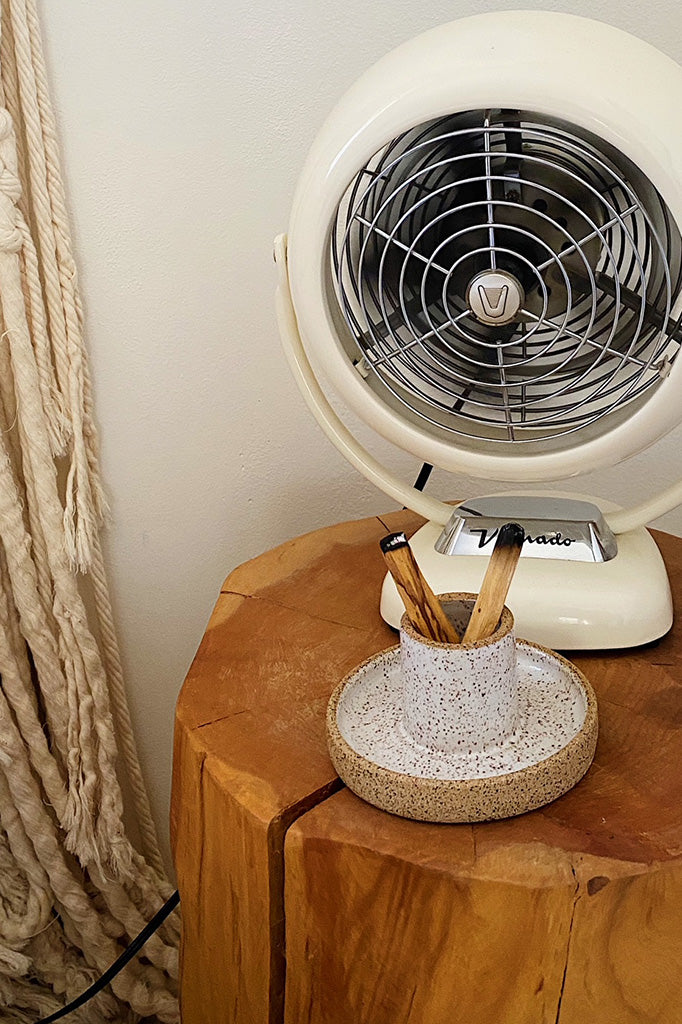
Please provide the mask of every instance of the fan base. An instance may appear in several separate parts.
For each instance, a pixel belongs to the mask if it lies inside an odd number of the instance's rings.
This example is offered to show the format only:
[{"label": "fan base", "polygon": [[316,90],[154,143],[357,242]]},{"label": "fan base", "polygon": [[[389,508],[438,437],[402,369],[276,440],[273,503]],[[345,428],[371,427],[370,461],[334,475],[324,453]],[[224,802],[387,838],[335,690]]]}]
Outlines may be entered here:
[{"label": "fan base", "polygon": [[[608,561],[599,563],[521,557],[506,603],[514,614],[516,635],[553,649],[564,650],[599,650],[637,647],[659,639],[670,630],[673,619],[672,599],[666,570],[660,553],[650,533],[644,527],[618,535],[618,554]],[[441,555],[433,548],[443,528],[430,521],[412,536],[410,544],[421,570],[435,593],[478,592],[489,560],[478,555]],[[380,608],[383,619],[397,630],[404,608],[392,578],[387,576],[383,584]]]}]

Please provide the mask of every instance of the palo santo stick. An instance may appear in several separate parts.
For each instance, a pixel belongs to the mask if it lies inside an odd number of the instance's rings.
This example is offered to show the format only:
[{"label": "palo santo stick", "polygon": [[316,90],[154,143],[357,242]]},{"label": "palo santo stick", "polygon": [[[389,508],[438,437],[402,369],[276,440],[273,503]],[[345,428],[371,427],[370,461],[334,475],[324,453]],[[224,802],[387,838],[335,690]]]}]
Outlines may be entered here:
[{"label": "palo santo stick", "polygon": [[464,643],[480,640],[490,635],[494,630],[500,618],[518,561],[525,536],[523,528],[518,523],[507,523],[500,529],[483,582],[463,639]]},{"label": "palo santo stick", "polygon": [[380,545],[386,562],[405,606],[409,620],[417,631],[427,638],[444,643],[460,643],[460,637],[445,613],[444,609],[422,574],[407,541],[404,533],[392,533],[381,539]]}]

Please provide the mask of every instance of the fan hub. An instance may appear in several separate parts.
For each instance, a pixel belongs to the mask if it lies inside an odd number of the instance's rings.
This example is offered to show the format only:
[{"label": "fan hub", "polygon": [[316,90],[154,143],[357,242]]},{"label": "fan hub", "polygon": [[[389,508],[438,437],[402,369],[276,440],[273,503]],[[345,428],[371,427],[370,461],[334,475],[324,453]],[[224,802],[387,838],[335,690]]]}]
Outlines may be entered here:
[{"label": "fan hub", "polygon": [[476,275],[469,284],[467,295],[467,303],[472,313],[480,322],[491,325],[502,325],[512,322],[517,316],[524,303],[524,289],[516,277],[506,271],[486,270]]}]

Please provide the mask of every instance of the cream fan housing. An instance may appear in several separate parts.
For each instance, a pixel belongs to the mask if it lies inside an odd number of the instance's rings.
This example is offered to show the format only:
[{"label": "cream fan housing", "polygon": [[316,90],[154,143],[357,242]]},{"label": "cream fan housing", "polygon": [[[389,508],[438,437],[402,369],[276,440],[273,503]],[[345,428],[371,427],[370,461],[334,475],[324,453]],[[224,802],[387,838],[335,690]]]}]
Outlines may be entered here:
[{"label": "cream fan housing", "polygon": [[[682,420],[680,338],[682,303],[682,140],[673,127],[682,106],[682,68],[653,47],[604,23],[557,13],[516,11],[475,16],[428,31],[387,55],[357,81],[328,118],[308,155],[294,199],[288,235],[277,238],[278,316],[285,352],[303,395],[326,434],[351,463],[388,495],[431,520],[410,542],[434,590],[478,590],[482,559],[447,555],[438,531],[450,518],[452,507],[408,485],[363,449],[332,408],[318,380],[325,378],[352,410],[381,436],[427,463],[451,472],[515,483],[515,493],[618,463],[654,444]],[[595,498],[618,542],[602,565],[523,558],[510,596],[520,633],[553,647],[616,647],[648,642],[671,627],[672,606],[665,568],[645,524],[682,502],[682,479],[639,505],[625,510]],[[381,613],[395,625],[400,603],[387,583]]]},{"label": "cream fan housing", "polygon": [[[421,459],[445,469],[484,478],[532,482],[561,479],[614,463],[646,448],[677,424],[682,415],[679,392],[682,363],[673,359],[665,368],[666,376],[637,403],[600,422],[597,430],[576,431],[566,446],[528,454],[519,446],[467,445],[439,436],[386,401],[348,357],[347,330],[333,292],[330,237],[339,204],[355,175],[390,141],[408,130],[453,113],[504,108],[529,111],[576,126],[623,154],[655,186],[676,224],[682,223],[682,139],[669,129],[676,121],[682,97],[682,69],[648,44],[605,24],[562,14],[533,12],[507,12],[473,17],[434,29],[404,44],[377,63],[348,91],[321,129],[303,169],[295,197],[288,236],[286,266],[296,324],[312,367],[323,372],[351,408],[382,436]],[[645,521],[681,498],[676,488],[635,515],[637,522]],[[680,295],[672,295],[671,320],[680,314]],[[633,520],[614,516],[616,529],[633,526]],[[383,473],[359,466],[381,486]]]}]

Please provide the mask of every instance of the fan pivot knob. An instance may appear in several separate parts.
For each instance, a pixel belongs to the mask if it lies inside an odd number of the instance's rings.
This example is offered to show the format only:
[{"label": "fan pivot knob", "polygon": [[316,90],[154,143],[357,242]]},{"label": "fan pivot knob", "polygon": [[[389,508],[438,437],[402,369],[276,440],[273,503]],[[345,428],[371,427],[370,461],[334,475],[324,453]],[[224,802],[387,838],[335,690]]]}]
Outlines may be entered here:
[{"label": "fan pivot knob", "polygon": [[523,305],[525,296],[523,288],[518,279],[506,271],[486,270],[476,275],[470,282],[467,295],[467,302],[472,313],[480,322],[490,325],[504,325],[515,319]]}]

